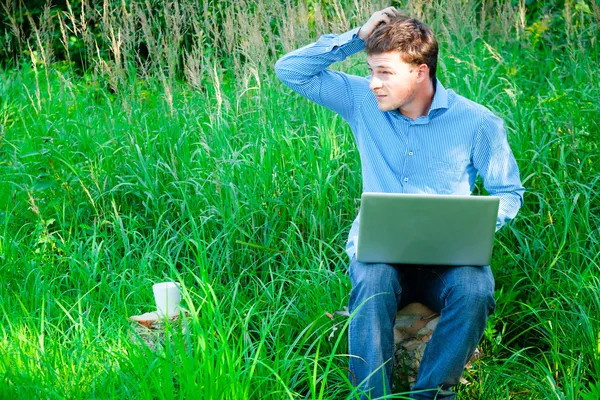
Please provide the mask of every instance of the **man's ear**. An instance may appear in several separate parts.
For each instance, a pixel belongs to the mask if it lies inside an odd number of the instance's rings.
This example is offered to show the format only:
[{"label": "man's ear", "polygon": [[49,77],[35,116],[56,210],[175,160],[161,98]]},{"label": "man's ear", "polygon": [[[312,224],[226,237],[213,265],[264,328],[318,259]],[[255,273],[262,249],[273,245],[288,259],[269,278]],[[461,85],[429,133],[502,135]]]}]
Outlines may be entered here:
[{"label": "man's ear", "polygon": [[429,68],[426,64],[422,64],[417,67],[418,69],[418,73],[417,80],[419,83],[427,79],[429,79]]}]

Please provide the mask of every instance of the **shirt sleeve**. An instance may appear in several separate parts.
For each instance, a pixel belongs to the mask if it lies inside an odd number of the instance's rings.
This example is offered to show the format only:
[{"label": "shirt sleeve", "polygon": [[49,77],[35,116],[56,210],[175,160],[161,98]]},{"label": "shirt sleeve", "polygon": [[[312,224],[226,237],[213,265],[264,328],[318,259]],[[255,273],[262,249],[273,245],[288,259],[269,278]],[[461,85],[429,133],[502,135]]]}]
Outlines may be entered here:
[{"label": "shirt sleeve", "polygon": [[498,117],[490,113],[484,116],[482,124],[476,137],[473,152],[473,164],[483,179],[485,188],[490,195],[498,196],[500,200],[496,229],[499,229],[510,220],[514,218],[523,203],[523,196],[525,189],[521,184],[519,171],[516,161],[508,143],[503,121]]},{"label": "shirt sleeve", "polygon": [[358,87],[359,82],[366,80],[363,78],[335,71],[327,70],[328,66],[335,62],[341,61],[365,48],[364,41],[357,35],[360,28],[357,28],[340,35],[330,34],[321,36],[317,42],[291,52],[279,59],[275,65],[275,70],[278,77],[282,82],[294,91],[307,98],[336,112],[348,121],[352,118],[356,103],[356,94],[352,87]]}]

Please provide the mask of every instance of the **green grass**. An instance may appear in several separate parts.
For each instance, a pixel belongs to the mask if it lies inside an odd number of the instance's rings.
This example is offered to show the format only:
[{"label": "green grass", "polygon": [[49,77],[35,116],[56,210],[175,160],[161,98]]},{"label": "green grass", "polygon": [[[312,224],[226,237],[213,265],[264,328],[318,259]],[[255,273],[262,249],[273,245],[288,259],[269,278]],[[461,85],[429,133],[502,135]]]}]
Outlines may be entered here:
[{"label": "green grass", "polygon": [[[350,287],[343,245],[360,197],[360,163],[350,132],[341,118],[293,94],[277,81],[271,68],[276,58],[247,61],[257,73],[228,70],[235,60],[204,57],[203,62],[224,67],[202,70],[203,87],[197,91],[180,79],[166,82],[160,74],[129,75],[116,93],[107,74],[74,75],[67,63],[0,71],[0,264],[0,398],[108,398],[339,399],[353,396],[347,375],[346,320],[324,316],[346,305]],[[549,28],[543,32],[532,20],[519,29],[489,9],[482,23],[480,3],[473,1],[456,11],[452,2],[422,6],[425,18],[439,34],[442,51],[439,77],[445,86],[492,109],[504,118],[526,191],[525,204],[517,219],[498,233],[492,267],[496,278],[498,309],[489,322],[481,345],[484,356],[465,377],[474,384],[459,387],[459,399],[594,399],[600,396],[600,278],[600,105],[600,54],[596,8],[580,6],[570,19],[561,9],[551,10]],[[171,331],[172,340],[161,353],[141,348],[126,317],[152,310],[152,282],[174,279],[184,286],[184,303],[190,311],[188,331]],[[366,75],[363,54],[335,67]]]}]

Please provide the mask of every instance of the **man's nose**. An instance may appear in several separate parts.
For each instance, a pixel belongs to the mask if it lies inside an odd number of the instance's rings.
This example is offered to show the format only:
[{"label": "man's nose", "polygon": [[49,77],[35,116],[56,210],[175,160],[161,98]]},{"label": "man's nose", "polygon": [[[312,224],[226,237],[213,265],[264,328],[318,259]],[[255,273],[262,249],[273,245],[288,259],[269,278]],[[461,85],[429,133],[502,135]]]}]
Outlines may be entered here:
[{"label": "man's nose", "polygon": [[371,78],[370,84],[369,86],[370,90],[373,90],[381,87],[381,81],[377,78],[373,76]]}]

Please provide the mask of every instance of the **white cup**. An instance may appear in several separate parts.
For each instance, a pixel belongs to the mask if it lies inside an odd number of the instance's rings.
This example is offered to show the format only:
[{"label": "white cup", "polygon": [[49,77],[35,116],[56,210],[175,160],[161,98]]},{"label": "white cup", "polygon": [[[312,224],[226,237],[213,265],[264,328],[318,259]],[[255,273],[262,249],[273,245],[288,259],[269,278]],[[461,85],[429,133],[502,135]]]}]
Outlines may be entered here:
[{"label": "white cup", "polygon": [[171,282],[163,282],[152,285],[158,315],[162,317],[175,315],[179,313],[179,305],[181,300],[180,287],[179,283]]}]

